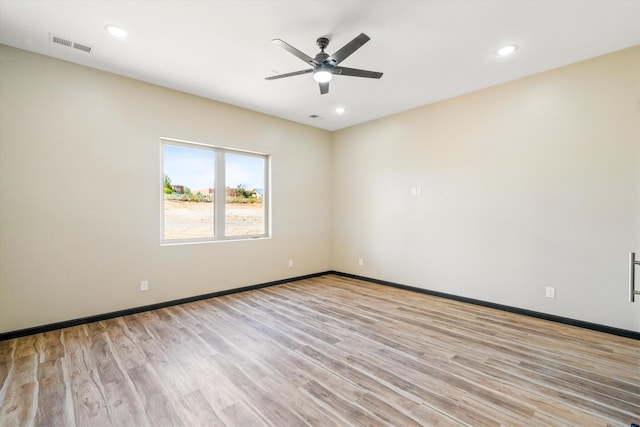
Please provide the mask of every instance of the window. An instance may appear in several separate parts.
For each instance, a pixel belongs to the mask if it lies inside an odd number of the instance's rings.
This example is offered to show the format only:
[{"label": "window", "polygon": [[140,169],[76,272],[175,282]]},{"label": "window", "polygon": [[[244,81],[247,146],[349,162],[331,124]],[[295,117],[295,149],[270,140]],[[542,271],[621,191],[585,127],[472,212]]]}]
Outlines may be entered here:
[{"label": "window", "polygon": [[268,237],[268,189],[269,159],[267,155],[174,140],[162,139],[162,243],[194,242]]}]

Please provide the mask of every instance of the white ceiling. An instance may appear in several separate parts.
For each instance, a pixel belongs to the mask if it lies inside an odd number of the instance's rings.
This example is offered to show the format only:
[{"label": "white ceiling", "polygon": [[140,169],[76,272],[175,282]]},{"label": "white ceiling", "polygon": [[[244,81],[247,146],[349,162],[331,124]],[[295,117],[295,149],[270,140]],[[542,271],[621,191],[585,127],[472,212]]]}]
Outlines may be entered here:
[{"label": "white ceiling", "polygon": [[[339,129],[628,47],[640,44],[640,0],[342,0],[198,0],[108,0],[102,1],[0,0],[0,43],[145,81],[327,130]],[[311,74],[266,82],[263,77],[307,68],[303,62],[270,41],[279,37],[312,57],[319,51],[314,41],[321,35],[331,39],[327,52],[332,53],[363,31],[372,39],[340,65],[384,72],[380,80],[338,76],[331,81],[329,94],[321,96]],[[54,44],[50,40],[50,33],[93,47],[91,54]],[[116,40],[105,31],[105,24],[116,24],[131,32],[127,40]],[[497,48],[513,42],[520,47],[511,57],[499,57],[494,53]],[[339,105],[347,111],[340,116],[333,111]]]}]

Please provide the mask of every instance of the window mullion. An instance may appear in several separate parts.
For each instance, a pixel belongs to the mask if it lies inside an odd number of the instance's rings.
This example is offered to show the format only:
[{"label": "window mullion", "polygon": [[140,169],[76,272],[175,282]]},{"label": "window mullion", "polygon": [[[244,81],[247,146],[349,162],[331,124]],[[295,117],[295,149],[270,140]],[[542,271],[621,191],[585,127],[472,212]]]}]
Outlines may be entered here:
[{"label": "window mullion", "polygon": [[215,238],[218,239],[223,239],[225,235],[225,211],[226,199],[225,156],[223,151],[215,150],[215,186],[214,195],[215,199],[214,208],[215,209],[214,214]]}]

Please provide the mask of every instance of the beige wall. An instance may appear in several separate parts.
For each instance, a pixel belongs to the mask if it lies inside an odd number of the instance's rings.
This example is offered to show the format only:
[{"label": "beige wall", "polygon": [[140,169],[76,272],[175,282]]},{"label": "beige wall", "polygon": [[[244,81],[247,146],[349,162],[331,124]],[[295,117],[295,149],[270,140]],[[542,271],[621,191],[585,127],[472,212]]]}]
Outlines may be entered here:
[{"label": "beige wall", "polygon": [[[333,136],[333,213],[332,266],[336,270],[630,330],[640,330],[640,303],[628,303],[628,252],[640,252],[640,47],[629,49],[336,132]],[[556,287],[557,299],[545,299],[545,286]],[[410,196],[410,187],[422,187],[422,196]],[[363,257],[364,266],[356,264]]]},{"label": "beige wall", "polygon": [[[13,330],[332,269],[631,330],[640,330],[640,303],[627,303],[627,256],[630,251],[640,252],[640,46],[330,134],[331,133],[0,45],[0,332]],[[271,153],[273,168],[273,239],[161,247],[159,243],[159,137],[176,138]],[[311,194],[313,203],[300,203],[290,195]],[[544,297],[545,286],[556,287],[555,301]],[[149,280],[150,292],[139,292],[139,280]],[[422,196],[410,196],[410,187],[422,187]],[[296,260],[294,269],[286,267],[289,258]]]},{"label": "beige wall", "polygon": [[[328,270],[330,247],[330,205],[322,201],[330,200],[330,133],[305,126],[0,45],[0,332],[23,328]],[[160,247],[160,136],[266,152],[272,155],[273,239]],[[139,292],[139,281],[149,280],[150,291]],[[293,195],[312,194],[302,203]],[[289,258],[295,259],[294,269],[286,266]]]}]

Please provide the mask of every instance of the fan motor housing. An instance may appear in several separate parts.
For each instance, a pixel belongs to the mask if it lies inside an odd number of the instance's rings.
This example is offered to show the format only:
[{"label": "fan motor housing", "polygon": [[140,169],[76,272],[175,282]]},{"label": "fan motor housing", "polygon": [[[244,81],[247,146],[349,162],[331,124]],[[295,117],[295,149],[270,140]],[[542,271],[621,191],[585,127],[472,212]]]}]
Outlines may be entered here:
[{"label": "fan motor housing", "polygon": [[325,53],[324,54],[324,51],[319,53],[315,56],[314,60],[319,63],[324,63],[329,57],[329,55]]}]

